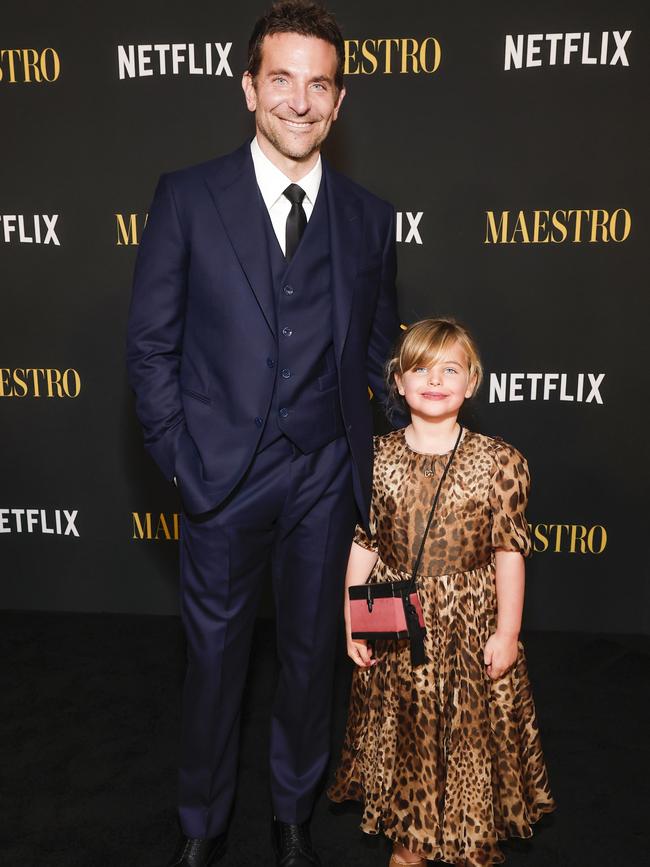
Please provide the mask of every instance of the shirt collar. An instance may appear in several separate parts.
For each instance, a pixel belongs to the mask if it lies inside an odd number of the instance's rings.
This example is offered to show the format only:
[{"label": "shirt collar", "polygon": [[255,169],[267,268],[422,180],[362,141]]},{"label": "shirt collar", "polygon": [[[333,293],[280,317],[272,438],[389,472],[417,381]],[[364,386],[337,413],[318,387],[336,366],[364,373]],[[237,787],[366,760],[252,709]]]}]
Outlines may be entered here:
[{"label": "shirt collar", "polygon": [[298,183],[305,192],[306,198],[313,207],[317,196],[322,176],[322,163],[320,153],[314,167],[302,178],[296,182],[292,181],[271,162],[261,149],[256,137],[251,142],[250,146],[257,183],[266,206],[269,211],[277,202],[283,194],[284,190],[292,183]]}]

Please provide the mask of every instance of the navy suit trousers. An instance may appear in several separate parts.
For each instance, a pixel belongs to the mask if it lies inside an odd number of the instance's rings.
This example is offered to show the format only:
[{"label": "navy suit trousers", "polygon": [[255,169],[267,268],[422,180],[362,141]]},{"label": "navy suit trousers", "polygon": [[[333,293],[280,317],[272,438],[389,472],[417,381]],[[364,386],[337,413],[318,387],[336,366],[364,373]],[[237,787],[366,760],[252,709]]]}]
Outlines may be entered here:
[{"label": "navy suit trousers", "polygon": [[188,664],[184,690],[180,782],[180,818],[184,833],[191,837],[212,837],[225,831],[235,791],[241,704],[255,616],[264,579],[272,574],[277,626],[277,647],[280,669],[271,721],[270,742],[271,797],[273,809],[280,822],[305,822],[312,810],[315,792],[329,759],[331,698],[337,626],[342,606],[345,568],[357,514],[352,485],[351,458],[345,436],[306,456],[282,436],[257,455],[235,492],[217,510],[198,516],[183,514],[181,524],[181,603],[188,650]]}]

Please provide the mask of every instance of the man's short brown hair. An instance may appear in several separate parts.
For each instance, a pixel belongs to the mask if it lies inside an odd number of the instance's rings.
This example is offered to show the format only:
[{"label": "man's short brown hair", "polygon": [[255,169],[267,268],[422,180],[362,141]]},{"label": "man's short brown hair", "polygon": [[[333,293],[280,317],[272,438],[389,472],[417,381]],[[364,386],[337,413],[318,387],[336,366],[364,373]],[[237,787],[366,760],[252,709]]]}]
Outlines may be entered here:
[{"label": "man's short brown hair", "polygon": [[255,79],[261,65],[263,40],[267,36],[279,33],[295,33],[324,40],[335,47],[337,55],[337,68],[335,76],[335,84],[339,91],[343,88],[343,73],[345,54],[343,37],[335,17],[320,4],[311,0],[279,0],[271,6],[269,11],[258,20],[249,39],[247,72]]}]

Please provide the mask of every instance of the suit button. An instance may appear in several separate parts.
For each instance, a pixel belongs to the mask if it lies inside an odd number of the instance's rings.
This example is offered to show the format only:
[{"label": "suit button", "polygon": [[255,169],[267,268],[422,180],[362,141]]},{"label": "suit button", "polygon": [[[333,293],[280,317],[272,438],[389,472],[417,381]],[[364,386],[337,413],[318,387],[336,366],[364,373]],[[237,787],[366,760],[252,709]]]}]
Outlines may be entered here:
[{"label": "suit button", "polygon": [[258,416],[258,417],[255,418],[255,425],[259,428],[261,428],[263,424],[263,418]]},{"label": "suit button", "polygon": [[287,326],[285,326],[282,330],[282,334],[286,337],[289,337],[293,334],[292,329]]},{"label": "suit button", "polygon": [[279,409],[279,414],[282,419],[287,418],[289,414],[289,410],[287,408],[283,407]]},{"label": "suit button", "polygon": [[291,373],[290,369],[286,368],[282,369],[281,374],[283,378],[288,379],[291,377]]},{"label": "suit button", "polygon": [[293,295],[295,291],[293,287],[289,285],[285,285],[283,288],[283,291],[285,295],[289,296]]},{"label": "suit button", "polygon": [[275,364],[274,360],[273,359],[269,357],[266,362],[268,367],[271,368],[273,368]]}]

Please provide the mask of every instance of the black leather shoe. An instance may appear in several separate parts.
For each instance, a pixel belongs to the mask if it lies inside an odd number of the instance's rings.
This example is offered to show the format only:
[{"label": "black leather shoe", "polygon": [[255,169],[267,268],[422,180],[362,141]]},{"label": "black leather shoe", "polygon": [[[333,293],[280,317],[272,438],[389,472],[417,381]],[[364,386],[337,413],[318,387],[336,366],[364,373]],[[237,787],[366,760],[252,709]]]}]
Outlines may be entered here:
[{"label": "black leather shoe", "polygon": [[320,867],[321,862],[312,847],[308,824],[287,824],[274,819],[272,827],[272,837],[277,867]]},{"label": "black leather shoe", "polygon": [[166,867],[209,867],[216,862],[225,850],[226,835],[223,834],[215,838],[201,839],[181,837],[176,852]]}]

